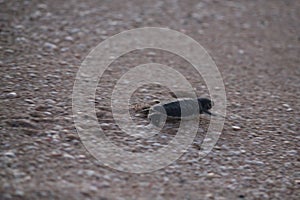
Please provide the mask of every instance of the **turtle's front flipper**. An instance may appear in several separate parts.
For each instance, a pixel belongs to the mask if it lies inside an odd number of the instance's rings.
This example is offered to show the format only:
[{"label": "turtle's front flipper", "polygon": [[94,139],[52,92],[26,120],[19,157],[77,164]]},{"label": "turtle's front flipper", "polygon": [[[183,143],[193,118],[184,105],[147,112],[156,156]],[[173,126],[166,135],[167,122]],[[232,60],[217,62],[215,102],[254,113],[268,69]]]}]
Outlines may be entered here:
[{"label": "turtle's front flipper", "polygon": [[203,110],[203,113],[213,116],[218,117],[227,118],[225,117],[217,114],[211,113],[211,112],[207,110]]},{"label": "turtle's front flipper", "polygon": [[203,110],[203,113],[207,114],[211,116],[216,116],[216,115],[207,110]]}]

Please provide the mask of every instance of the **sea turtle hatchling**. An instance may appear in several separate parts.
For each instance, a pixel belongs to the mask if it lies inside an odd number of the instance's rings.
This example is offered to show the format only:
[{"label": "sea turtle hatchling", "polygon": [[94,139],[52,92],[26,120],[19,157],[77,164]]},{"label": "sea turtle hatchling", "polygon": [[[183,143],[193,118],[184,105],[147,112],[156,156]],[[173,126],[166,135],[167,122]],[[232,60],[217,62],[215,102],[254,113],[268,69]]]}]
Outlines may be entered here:
[{"label": "sea turtle hatchling", "polygon": [[212,107],[214,105],[212,101],[210,99],[204,98],[184,98],[180,99],[176,99],[176,100],[163,103],[156,104],[150,107],[149,109],[148,118],[153,125],[160,127],[161,125],[167,118],[172,119],[192,119],[199,115],[199,114],[203,114],[214,115],[209,111]]},{"label": "sea turtle hatchling", "polygon": [[214,104],[210,99],[204,98],[180,98],[175,100],[167,101],[162,103],[157,100],[151,104],[137,104],[132,108],[139,113],[141,113],[146,116],[148,116],[148,118],[153,125],[160,127],[166,119],[182,119],[186,120],[193,119],[200,114],[206,114],[214,116],[218,116],[216,114],[212,114],[209,110],[211,109]]}]

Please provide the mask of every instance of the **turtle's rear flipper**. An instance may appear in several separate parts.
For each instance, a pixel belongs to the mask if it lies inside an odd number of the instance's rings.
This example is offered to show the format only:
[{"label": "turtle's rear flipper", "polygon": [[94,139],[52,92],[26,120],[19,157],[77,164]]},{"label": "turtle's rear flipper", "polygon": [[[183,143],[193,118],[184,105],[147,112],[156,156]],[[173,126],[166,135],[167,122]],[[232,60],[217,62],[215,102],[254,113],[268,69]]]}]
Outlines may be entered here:
[{"label": "turtle's rear flipper", "polygon": [[160,113],[152,113],[148,115],[148,119],[149,119],[151,124],[157,127],[161,128],[163,127],[166,120],[166,116]]},{"label": "turtle's rear flipper", "polygon": [[176,99],[183,98],[196,98],[195,93],[193,93],[181,90],[177,90],[179,91],[175,91],[175,93],[172,91],[169,92],[169,93],[172,97]]},{"label": "turtle's rear flipper", "polygon": [[148,115],[149,114],[149,110],[151,109],[147,108],[139,111],[137,112],[141,113],[145,115]]}]

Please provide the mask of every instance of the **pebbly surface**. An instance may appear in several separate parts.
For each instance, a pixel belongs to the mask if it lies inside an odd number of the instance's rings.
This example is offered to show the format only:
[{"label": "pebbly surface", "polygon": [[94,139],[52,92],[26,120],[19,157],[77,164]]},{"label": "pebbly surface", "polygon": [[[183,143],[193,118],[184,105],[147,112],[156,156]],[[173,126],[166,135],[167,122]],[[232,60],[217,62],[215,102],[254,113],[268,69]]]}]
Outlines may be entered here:
[{"label": "pebbly surface", "polygon": [[[0,0],[0,71],[1,75],[0,94],[0,199],[261,199],[299,199],[300,188],[299,131],[300,112],[299,108],[300,62],[300,5],[299,1],[195,1],[191,0],[181,1],[174,0],[160,1],[94,1],[90,0],[52,1],[18,1]],[[200,161],[197,157],[206,128],[206,123],[200,125],[199,132],[193,143],[177,161],[162,169],[151,173],[135,174],[116,171],[95,160],[84,148],[74,126],[72,115],[72,90],[77,70],[85,57],[95,45],[113,35],[125,30],[148,26],[159,27],[167,27],[187,34],[204,46],[216,63],[222,75],[226,89],[227,99],[227,117],[222,134],[211,153]],[[96,109],[99,123],[109,138],[116,144],[125,149],[139,151],[153,151],[168,143],[175,135],[177,127],[176,123],[169,123],[162,134],[145,141],[123,136],[112,120],[109,99],[113,86],[121,75],[136,65],[150,61],[170,65],[185,75],[202,97],[208,94],[201,77],[195,75],[186,61],[169,53],[158,50],[149,49],[129,53],[113,63],[100,81],[96,94]],[[132,96],[132,104],[142,103],[156,99],[169,99],[168,89],[152,85],[141,88]],[[134,120],[142,124],[146,123],[143,118],[132,113]]]}]

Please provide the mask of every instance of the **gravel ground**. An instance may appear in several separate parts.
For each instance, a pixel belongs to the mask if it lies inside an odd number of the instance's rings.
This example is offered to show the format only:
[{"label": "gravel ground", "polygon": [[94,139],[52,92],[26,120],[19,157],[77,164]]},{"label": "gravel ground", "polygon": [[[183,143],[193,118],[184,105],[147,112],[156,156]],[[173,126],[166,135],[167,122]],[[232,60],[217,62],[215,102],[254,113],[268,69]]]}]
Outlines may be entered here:
[{"label": "gravel ground", "polygon": [[[300,5],[299,1],[212,1],[173,0],[161,1],[96,1],[89,0],[54,1],[18,1],[0,0],[0,53],[1,57],[0,112],[0,150],[0,199],[299,199],[300,187],[299,133],[300,57]],[[190,36],[202,44],[215,61],[223,77],[227,96],[227,117],[221,137],[212,152],[203,159],[196,159],[205,131],[205,122],[192,144],[180,159],[165,168],[151,173],[141,174],[132,174],[113,170],[96,161],[85,149],[78,137],[72,118],[72,89],[77,70],[85,57],[95,45],[113,35],[125,30],[146,26],[165,27],[180,31]],[[99,122],[109,137],[116,143],[125,148],[138,144],[138,152],[158,148],[172,138],[176,132],[176,124],[169,124],[162,135],[141,143],[128,139],[124,139],[113,123],[109,105],[109,96],[113,86],[119,77],[132,67],[150,61],[170,65],[182,72],[201,95],[207,95],[207,91],[200,78],[194,75],[185,61],[169,53],[156,50],[146,50],[130,53],[114,62],[101,81],[96,93],[96,109]],[[144,97],[163,99],[171,98],[167,89],[152,85],[143,87],[132,96],[132,103],[142,102]],[[142,124],[144,119],[136,117]]]}]

